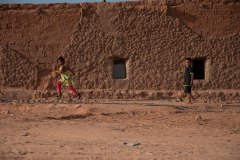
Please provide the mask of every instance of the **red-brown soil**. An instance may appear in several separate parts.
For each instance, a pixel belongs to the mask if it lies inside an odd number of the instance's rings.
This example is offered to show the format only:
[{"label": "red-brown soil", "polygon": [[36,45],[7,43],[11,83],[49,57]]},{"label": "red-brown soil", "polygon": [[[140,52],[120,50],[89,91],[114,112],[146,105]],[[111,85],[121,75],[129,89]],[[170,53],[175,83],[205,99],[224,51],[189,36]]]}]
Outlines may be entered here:
[{"label": "red-brown soil", "polygon": [[[82,104],[40,104],[6,103],[0,104],[0,159],[102,159],[112,160],[119,159],[123,160],[144,159],[155,159],[212,160],[216,159],[227,160],[239,160],[240,156],[239,152],[240,148],[240,106],[222,106],[219,104],[203,104],[199,103],[192,105],[167,101],[115,101],[109,102],[105,101],[96,101],[92,103]],[[134,146],[125,145],[124,142],[130,143],[140,143],[140,145]]]}]

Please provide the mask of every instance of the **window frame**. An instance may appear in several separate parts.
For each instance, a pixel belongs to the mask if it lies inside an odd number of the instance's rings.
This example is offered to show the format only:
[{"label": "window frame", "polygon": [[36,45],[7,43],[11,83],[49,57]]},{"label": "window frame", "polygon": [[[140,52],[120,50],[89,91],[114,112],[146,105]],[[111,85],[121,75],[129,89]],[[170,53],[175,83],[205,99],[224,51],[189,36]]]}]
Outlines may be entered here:
[{"label": "window frame", "polygon": [[[127,65],[127,59],[123,58],[113,58],[112,61],[112,79],[117,80],[126,80],[128,78]],[[124,64],[124,70],[125,74],[124,78],[118,77],[116,77],[116,75],[114,71],[115,71],[114,68],[115,66],[114,65],[119,63],[115,63],[118,62],[120,63],[118,64]]]},{"label": "window frame", "polygon": [[[207,79],[206,68],[207,64],[206,66],[207,59],[203,57],[199,57],[197,58],[193,58],[192,61],[192,65],[194,73],[194,80],[201,81],[203,81]],[[203,68],[204,66],[203,70],[204,74],[203,72],[203,78],[200,78],[196,79],[196,74],[194,65],[194,61],[204,61],[202,62],[203,64]]]}]

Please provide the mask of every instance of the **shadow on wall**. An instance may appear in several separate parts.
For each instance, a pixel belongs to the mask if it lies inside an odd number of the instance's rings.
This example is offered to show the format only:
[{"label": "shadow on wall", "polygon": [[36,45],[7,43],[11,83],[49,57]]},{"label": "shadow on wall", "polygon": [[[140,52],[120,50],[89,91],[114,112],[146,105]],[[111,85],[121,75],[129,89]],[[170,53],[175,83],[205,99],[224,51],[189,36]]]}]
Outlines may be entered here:
[{"label": "shadow on wall", "polygon": [[168,12],[169,16],[172,16],[173,18],[177,18],[181,20],[182,22],[193,23],[195,22],[197,18],[196,17],[196,16],[189,14],[189,13],[178,10],[176,9],[178,8],[169,7],[168,10],[169,10]]},{"label": "shadow on wall", "polygon": [[35,89],[35,88],[37,81],[37,67],[26,59],[25,57],[13,49],[12,49],[5,45],[1,45],[0,48],[0,75],[1,73],[0,81],[0,85],[2,86],[13,87],[26,88],[31,89]]}]

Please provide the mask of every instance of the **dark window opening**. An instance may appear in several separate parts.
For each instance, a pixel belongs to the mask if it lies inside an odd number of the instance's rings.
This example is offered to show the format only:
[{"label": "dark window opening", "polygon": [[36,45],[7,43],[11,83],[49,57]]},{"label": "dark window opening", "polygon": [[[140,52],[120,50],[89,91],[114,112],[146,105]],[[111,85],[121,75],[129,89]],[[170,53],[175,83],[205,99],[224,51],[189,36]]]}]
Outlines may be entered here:
[{"label": "dark window opening", "polygon": [[204,80],[205,78],[205,59],[193,59],[192,63],[193,61],[193,63],[194,79],[199,80]]},{"label": "dark window opening", "polygon": [[118,60],[113,60],[113,78],[116,79],[125,79],[126,77],[126,60],[122,59],[116,59]]}]

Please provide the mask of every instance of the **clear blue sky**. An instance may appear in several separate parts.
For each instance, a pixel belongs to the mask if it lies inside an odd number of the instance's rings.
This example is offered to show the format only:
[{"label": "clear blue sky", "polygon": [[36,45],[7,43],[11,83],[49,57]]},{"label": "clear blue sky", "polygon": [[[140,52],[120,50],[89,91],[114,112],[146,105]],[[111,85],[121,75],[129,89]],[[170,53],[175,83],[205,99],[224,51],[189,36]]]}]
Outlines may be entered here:
[{"label": "clear blue sky", "polygon": [[[100,2],[103,0],[0,0],[0,3],[33,3],[37,4],[41,3],[39,4],[48,3],[63,3],[65,2],[70,3],[74,3],[89,2]],[[129,1],[127,0],[107,0],[107,2],[111,2],[124,1]]]}]

